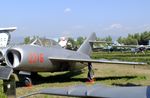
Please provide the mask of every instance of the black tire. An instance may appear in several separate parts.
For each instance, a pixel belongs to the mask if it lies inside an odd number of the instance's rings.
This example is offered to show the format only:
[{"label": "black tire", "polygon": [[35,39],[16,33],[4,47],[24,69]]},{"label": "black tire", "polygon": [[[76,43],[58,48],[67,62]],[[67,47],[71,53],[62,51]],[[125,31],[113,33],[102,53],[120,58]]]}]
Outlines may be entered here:
[{"label": "black tire", "polygon": [[26,76],[24,82],[25,86],[32,86],[32,82],[31,78],[27,77]]}]

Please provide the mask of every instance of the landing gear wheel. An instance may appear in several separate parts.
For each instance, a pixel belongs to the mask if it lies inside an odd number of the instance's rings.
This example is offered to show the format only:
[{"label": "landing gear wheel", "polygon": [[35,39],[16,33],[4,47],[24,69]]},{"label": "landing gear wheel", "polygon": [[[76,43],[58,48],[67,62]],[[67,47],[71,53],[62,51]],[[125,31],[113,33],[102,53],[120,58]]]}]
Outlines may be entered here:
[{"label": "landing gear wheel", "polygon": [[32,86],[32,81],[29,77],[25,77],[25,78],[24,82],[25,86],[29,87]]}]

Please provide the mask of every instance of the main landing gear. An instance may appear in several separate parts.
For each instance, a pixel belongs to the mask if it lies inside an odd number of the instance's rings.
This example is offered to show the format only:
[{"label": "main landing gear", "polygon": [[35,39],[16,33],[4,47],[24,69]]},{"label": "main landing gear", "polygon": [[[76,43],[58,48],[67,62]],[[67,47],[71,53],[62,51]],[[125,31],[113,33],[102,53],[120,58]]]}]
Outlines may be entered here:
[{"label": "main landing gear", "polygon": [[88,80],[87,82],[92,83],[94,83],[94,72],[92,68],[92,65],[89,61],[88,66],[88,72],[87,76]]}]

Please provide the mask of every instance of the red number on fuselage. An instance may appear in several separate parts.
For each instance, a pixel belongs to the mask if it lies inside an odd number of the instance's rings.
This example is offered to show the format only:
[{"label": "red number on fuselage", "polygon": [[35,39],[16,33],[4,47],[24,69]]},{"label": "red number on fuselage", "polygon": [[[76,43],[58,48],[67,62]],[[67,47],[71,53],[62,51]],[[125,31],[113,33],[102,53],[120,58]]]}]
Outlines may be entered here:
[{"label": "red number on fuselage", "polygon": [[41,52],[39,56],[39,62],[42,63],[44,62],[44,56]]},{"label": "red number on fuselage", "polygon": [[29,64],[42,63],[44,62],[44,57],[43,53],[38,54],[34,53],[30,53],[28,58],[28,62]]}]

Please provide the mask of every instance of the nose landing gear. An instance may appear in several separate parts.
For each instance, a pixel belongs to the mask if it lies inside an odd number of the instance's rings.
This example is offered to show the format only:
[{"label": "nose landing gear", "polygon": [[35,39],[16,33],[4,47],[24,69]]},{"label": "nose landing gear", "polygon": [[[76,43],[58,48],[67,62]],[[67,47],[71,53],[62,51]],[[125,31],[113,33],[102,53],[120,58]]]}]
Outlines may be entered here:
[{"label": "nose landing gear", "polygon": [[25,77],[23,81],[24,81],[25,86],[30,87],[32,86],[32,82],[31,78],[27,77]]},{"label": "nose landing gear", "polygon": [[30,72],[26,72],[20,71],[18,75],[19,80],[21,84],[22,85],[27,87],[31,87],[32,85],[31,73]]}]

